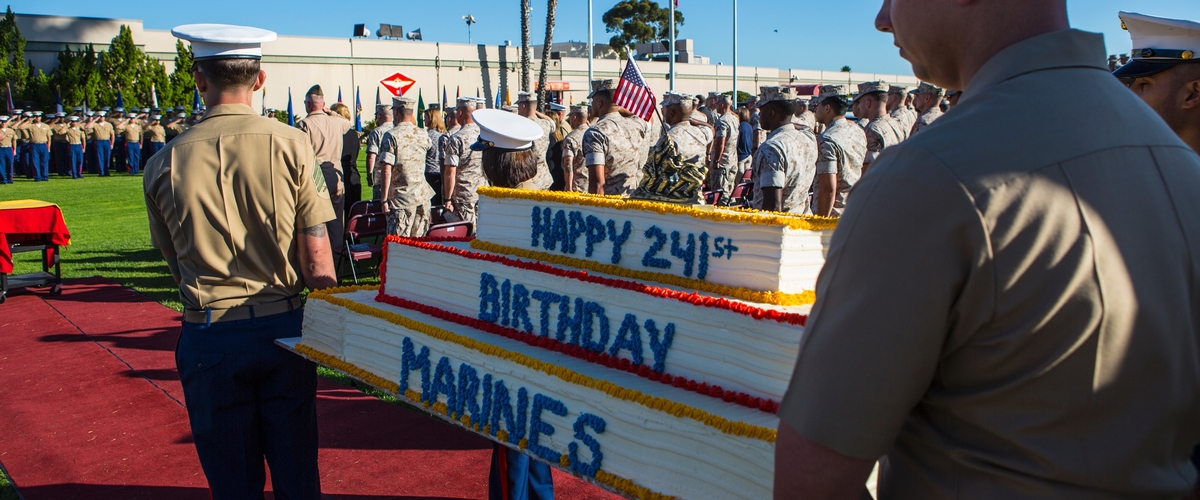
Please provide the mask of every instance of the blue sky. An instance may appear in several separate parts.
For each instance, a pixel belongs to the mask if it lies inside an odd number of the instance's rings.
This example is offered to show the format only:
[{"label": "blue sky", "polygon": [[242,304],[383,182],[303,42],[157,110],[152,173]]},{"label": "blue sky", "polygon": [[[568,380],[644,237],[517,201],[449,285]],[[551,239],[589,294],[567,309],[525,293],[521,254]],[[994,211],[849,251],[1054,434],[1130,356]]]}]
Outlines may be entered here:
[{"label": "blue sky", "polygon": [[[160,0],[124,0],[120,2],[98,2],[94,0],[25,0],[9,4],[16,13],[142,19],[147,29],[167,29],[183,23],[210,22],[252,25],[291,35],[348,37],[355,23],[365,23],[374,31],[379,23],[400,24],[407,30],[421,28],[426,41],[467,42],[467,29],[460,16],[470,13],[479,21],[472,29],[474,43],[501,44],[508,39],[519,45],[519,0],[490,1],[464,0],[357,2],[317,2],[302,0],[206,0],[198,5]],[[829,1],[795,0],[739,0],[739,64],[784,68],[836,70],[847,64],[857,71],[890,74],[911,74],[909,64],[898,56],[889,35],[874,31],[873,21],[881,0],[839,0],[835,3],[842,21],[834,23]],[[1116,12],[1126,10],[1161,16],[1200,19],[1200,4],[1195,0],[1068,0],[1073,27],[1105,33],[1109,54],[1130,50],[1128,35],[1120,29]],[[732,0],[678,0],[686,21],[678,35],[696,40],[696,51],[726,65],[732,63]],[[555,41],[587,40],[587,0],[559,0]],[[617,0],[594,0],[595,41],[602,44],[610,37],[599,18]],[[533,38],[536,45],[544,38],[545,1],[533,0]]]}]

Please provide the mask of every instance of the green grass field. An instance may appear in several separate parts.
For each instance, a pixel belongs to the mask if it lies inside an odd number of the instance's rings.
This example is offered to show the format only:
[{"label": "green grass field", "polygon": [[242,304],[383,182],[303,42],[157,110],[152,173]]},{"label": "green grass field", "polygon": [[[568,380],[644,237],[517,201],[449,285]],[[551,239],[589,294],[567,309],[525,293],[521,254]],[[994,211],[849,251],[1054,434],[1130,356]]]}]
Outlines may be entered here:
[{"label": "green grass field", "polygon": [[[71,244],[61,253],[61,266],[64,279],[99,276],[116,281],[176,310],[182,310],[177,289],[160,252],[151,246],[142,186],[142,177],[119,173],[105,179],[89,174],[78,180],[52,174],[50,182],[39,183],[20,177],[13,184],[0,186],[0,201],[31,199],[57,203],[61,209],[71,234]],[[14,274],[41,271],[40,252],[15,254]],[[19,498],[11,482],[0,468],[0,500],[15,500]],[[318,372],[326,378],[349,385],[349,376],[321,367]],[[364,392],[394,404],[399,402],[381,393],[369,389]],[[359,172],[365,180],[365,152],[358,160]],[[378,279],[367,279],[363,284],[378,284]],[[364,186],[364,193],[369,197],[371,188]]]}]

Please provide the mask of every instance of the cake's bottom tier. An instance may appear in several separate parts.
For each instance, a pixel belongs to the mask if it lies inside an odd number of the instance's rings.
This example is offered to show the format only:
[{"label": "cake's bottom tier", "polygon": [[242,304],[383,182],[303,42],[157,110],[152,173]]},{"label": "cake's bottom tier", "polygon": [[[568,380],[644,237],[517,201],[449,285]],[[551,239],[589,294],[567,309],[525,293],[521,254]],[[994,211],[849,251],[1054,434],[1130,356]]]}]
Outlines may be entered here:
[{"label": "cake's bottom tier", "polygon": [[450,417],[469,430],[518,448],[575,474],[589,478],[633,498],[654,498],[659,495],[698,499],[751,499],[772,497],[775,429],[779,421],[774,415],[722,401],[407,310],[375,302],[373,290],[328,295],[320,293],[309,296],[300,351],[339,366],[434,412]]}]

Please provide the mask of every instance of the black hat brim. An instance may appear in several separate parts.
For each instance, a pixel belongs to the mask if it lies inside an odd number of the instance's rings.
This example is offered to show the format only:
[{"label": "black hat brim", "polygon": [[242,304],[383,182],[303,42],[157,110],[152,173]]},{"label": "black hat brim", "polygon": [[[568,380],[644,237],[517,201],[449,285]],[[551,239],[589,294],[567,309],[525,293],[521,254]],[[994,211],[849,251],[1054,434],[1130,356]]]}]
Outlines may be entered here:
[{"label": "black hat brim", "polygon": [[1182,61],[1159,61],[1133,60],[1117,69],[1112,74],[1118,78],[1138,78],[1152,76],[1172,68]]}]

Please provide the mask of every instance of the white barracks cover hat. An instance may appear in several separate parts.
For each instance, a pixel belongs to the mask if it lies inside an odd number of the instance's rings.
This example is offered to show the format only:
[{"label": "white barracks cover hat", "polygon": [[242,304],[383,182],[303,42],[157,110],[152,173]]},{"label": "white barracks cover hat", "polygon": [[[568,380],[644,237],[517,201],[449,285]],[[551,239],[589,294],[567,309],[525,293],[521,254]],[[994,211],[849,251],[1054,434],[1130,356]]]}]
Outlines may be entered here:
[{"label": "white barracks cover hat", "polygon": [[532,148],[533,142],[543,137],[543,129],[531,120],[516,114],[494,109],[484,109],[473,112],[472,117],[480,129],[480,134],[476,143],[471,146],[471,150],[480,151],[490,148],[496,148],[514,150],[523,150]]},{"label": "white barracks cover hat", "polygon": [[1169,69],[1178,64],[1200,62],[1200,23],[1192,21],[1164,18],[1128,12],[1119,12],[1122,27],[1128,31],[1132,40],[1132,61],[1112,73],[1119,78],[1133,78],[1150,76]]},{"label": "white barracks cover hat", "polygon": [[170,31],[174,36],[191,42],[195,60],[240,58],[261,59],[262,55],[261,44],[276,40],[277,36],[275,32],[258,28],[219,24],[192,24],[179,26]]}]

